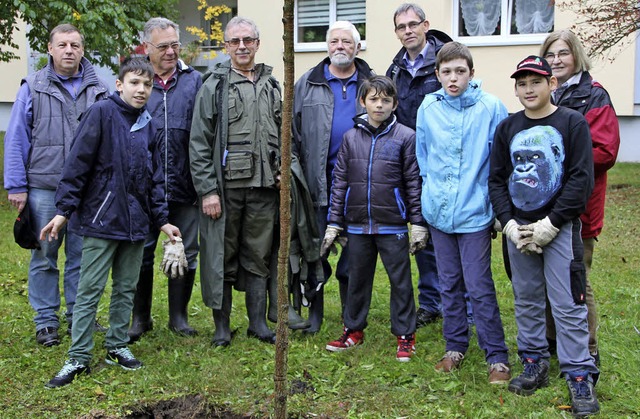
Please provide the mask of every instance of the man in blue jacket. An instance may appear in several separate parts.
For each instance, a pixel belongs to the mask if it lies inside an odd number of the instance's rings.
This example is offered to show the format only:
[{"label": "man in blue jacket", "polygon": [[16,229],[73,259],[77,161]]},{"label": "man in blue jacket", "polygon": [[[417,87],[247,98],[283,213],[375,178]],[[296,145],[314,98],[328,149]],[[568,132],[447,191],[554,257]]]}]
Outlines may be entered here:
[{"label": "man in blue jacket", "polygon": [[[155,17],[146,22],[143,34],[144,47],[154,70],[154,85],[147,106],[160,137],[160,149],[164,171],[164,198],[168,205],[170,222],[181,229],[188,267],[183,277],[173,277],[168,273],[169,329],[180,335],[192,336],[198,333],[188,323],[187,307],[191,297],[197,264],[198,248],[198,216],[197,197],[190,174],[189,140],[195,97],[202,83],[201,74],[179,59],[180,45],[179,26],[167,18]],[[151,309],[153,288],[154,256],[160,231],[152,228],[147,239],[134,302],[131,326],[128,333],[131,341],[136,341],[146,332],[152,329]]]},{"label": "man in blue jacket", "polygon": [[[48,46],[49,59],[47,66],[23,79],[13,107],[5,139],[4,185],[8,192],[8,201],[20,212],[28,205],[34,231],[40,231],[55,214],[55,194],[65,160],[71,145],[80,115],[95,102],[107,97],[109,92],[105,83],[98,78],[91,63],[84,57],[84,38],[77,28],[69,24],[60,24],[51,31]],[[64,274],[64,293],[68,326],[70,333],[79,278],[82,238],[63,228],[56,239],[51,241],[40,241],[40,249],[32,249],[28,278],[29,302],[35,311],[36,341],[40,344],[48,347],[60,344],[58,311],[60,307],[58,253],[64,240],[66,260]],[[96,328],[104,330],[97,323]]]},{"label": "man in blue jacket", "polygon": [[[394,14],[394,21],[395,33],[403,46],[394,58],[386,73],[396,84],[399,100],[399,105],[395,112],[399,122],[415,130],[416,126],[416,114],[425,96],[442,88],[435,72],[436,55],[445,42],[452,41],[447,35],[441,32],[433,30],[429,31],[429,22],[423,9],[415,3],[404,3],[397,8]],[[440,293],[440,287],[432,241],[429,238],[426,248],[417,252],[415,256],[419,273],[418,292],[419,307],[417,313],[417,328],[421,327],[438,320],[442,317],[442,309]]]}]

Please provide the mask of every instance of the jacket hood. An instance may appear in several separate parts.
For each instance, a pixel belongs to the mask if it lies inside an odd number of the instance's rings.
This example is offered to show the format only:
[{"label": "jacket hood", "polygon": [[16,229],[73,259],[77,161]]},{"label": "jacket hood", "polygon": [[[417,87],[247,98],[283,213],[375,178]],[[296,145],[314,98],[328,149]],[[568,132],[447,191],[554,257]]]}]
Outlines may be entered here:
[{"label": "jacket hood", "polygon": [[445,91],[444,87],[433,93],[437,100],[443,100],[448,104],[456,109],[460,110],[460,109],[472,106],[478,102],[481,98],[482,92],[481,87],[482,81],[478,79],[474,79],[469,82],[468,88],[460,95],[456,97],[448,95]]},{"label": "jacket hood", "polygon": [[353,126],[361,128],[365,130],[371,134],[376,136],[388,132],[397,122],[396,115],[392,113],[390,117],[386,120],[381,123],[377,128],[372,126],[369,122],[367,113],[363,113],[358,115],[353,118],[355,125]]}]

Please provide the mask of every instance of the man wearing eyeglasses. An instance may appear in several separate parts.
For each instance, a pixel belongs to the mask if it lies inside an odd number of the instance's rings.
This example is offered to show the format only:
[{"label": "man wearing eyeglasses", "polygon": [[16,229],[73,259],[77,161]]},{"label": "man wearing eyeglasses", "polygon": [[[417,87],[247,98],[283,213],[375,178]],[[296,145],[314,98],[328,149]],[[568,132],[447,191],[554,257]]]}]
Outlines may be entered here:
[{"label": "man wearing eyeglasses", "polygon": [[[164,187],[165,199],[168,203],[170,223],[180,227],[188,265],[187,270],[181,278],[168,272],[169,329],[180,335],[191,336],[198,333],[188,323],[188,304],[190,300],[197,266],[198,244],[198,217],[197,197],[190,174],[190,164],[188,152],[191,123],[196,95],[202,83],[201,74],[179,59],[180,45],[179,26],[167,18],[157,17],[146,21],[143,34],[143,46],[155,72],[153,87],[147,106],[158,132],[159,146],[163,159],[165,178]],[[128,333],[132,343],[137,340],[146,332],[152,329],[151,311],[154,273],[154,255],[159,235],[158,229],[152,229],[145,243],[144,254],[132,312],[132,322]]]},{"label": "man wearing eyeglasses", "polygon": [[190,145],[191,171],[196,191],[200,201],[201,255],[201,279],[203,300],[212,310],[216,330],[212,342],[214,346],[228,346],[231,340],[230,316],[232,301],[232,286],[245,291],[245,301],[249,323],[247,335],[271,344],[275,343],[275,335],[266,324],[267,281],[274,233],[279,210],[278,201],[279,196],[281,100],[280,85],[272,75],[272,67],[254,61],[260,45],[259,32],[253,20],[237,16],[230,20],[225,29],[225,48],[231,60],[216,64],[208,74],[196,99]]},{"label": "man wearing eyeglasses", "polygon": [[[359,104],[356,98],[358,89],[363,81],[373,75],[373,71],[365,61],[356,57],[360,49],[360,34],[352,23],[345,21],[337,21],[328,28],[326,37],[328,56],[316,66],[305,73],[296,83],[294,89],[293,150],[300,160],[315,208],[320,237],[324,236],[327,224],[328,204],[333,169],[344,133],[354,126],[353,117],[366,111]],[[321,287],[310,302],[309,319],[311,325],[305,332],[315,333],[319,330],[323,320],[324,306],[324,293]],[[344,308],[347,291],[348,271],[348,247],[343,247],[336,269],[336,277],[339,283],[341,303]],[[316,278],[312,272],[308,278],[311,288],[317,289],[317,283],[323,283],[331,276],[331,268],[325,256],[321,254],[325,278]]]},{"label": "man wearing eyeglasses", "polygon": [[[386,73],[396,84],[399,100],[396,115],[399,122],[415,130],[417,111],[425,96],[440,89],[441,85],[435,73],[435,65],[436,55],[445,42],[451,41],[450,37],[442,32],[434,30],[429,31],[430,24],[423,9],[415,3],[404,3],[397,8],[393,16],[395,32],[403,46],[394,58]],[[442,318],[441,309],[440,287],[432,241],[429,238],[426,248],[415,253],[416,263],[419,272],[418,291],[419,308],[417,312],[417,320],[416,327],[419,328]]]}]

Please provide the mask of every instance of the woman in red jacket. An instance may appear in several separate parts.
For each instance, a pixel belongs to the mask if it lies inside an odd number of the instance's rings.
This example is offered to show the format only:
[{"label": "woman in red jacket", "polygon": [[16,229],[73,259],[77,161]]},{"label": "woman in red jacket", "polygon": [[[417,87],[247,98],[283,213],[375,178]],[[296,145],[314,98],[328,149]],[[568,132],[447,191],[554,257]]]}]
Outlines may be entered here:
[{"label": "woman in red jacket", "polygon": [[[620,134],[618,120],[610,98],[607,92],[588,72],[591,67],[589,59],[580,41],[572,31],[566,29],[553,32],[546,38],[539,52],[550,64],[554,75],[558,80],[559,88],[552,94],[556,105],[567,107],[581,112],[587,120],[592,138],[595,186],[588,202],[586,211],[581,216],[584,247],[584,258],[587,274],[586,282],[589,331],[589,350],[598,365],[600,361],[596,334],[597,326],[597,317],[594,297],[589,278],[595,242],[603,227],[607,171],[615,164],[620,142]],[[547,319],[547,337],[551,340],[555,340],[555,328],[548,314]]]}]

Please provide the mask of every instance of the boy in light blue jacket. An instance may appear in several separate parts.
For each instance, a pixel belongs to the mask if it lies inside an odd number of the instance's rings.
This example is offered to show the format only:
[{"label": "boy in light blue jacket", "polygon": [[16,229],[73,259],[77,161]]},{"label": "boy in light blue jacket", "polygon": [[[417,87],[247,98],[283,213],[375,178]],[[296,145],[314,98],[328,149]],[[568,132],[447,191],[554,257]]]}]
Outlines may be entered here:
[{"label": "boy in light blue jacket", "polygon": [[452,42],[444,45],[436,57],[436,73],[442,85],[441,89],[426,96],[417,114],[416,153],[422,179],[422,213],[428,224],[434,245],[438,271],[440,276],[444,323],[443,332],[446,343],[446,354],[435,366],[438,371],[449,372],[459,367],[469,346],[469,336],[464,293],[468,292],[475,320],[479,346],[484,350],[489,369],[489,383],[504,384],[510,380],[510,371],[502,324],[490,267],[491,239],[494,217],[488,193],[489,159],[492,141],[497,124],[507,116],[507,110],[498,98],[481,91],[481,81],[473,80],[474,70],[471,52],[463,44]]}]

